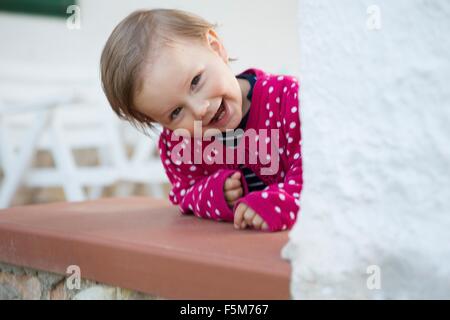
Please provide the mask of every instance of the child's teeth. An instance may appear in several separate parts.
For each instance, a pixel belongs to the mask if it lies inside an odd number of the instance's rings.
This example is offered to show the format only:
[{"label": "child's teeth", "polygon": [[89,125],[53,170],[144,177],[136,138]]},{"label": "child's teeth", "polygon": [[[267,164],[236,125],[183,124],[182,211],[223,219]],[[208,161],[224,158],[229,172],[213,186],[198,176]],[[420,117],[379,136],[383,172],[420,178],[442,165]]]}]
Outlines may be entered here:
[{"label": "child's teeth", "polygon": [[225,113],[225,111],[222,111],[219,116],[217,120],[218,120],[222,119]]},{"label": "child's teeth", "polygon": [[216,122],[222,119],[225,113],[225,107],[220,113],[218,116],[214,117],[213,122]]}]

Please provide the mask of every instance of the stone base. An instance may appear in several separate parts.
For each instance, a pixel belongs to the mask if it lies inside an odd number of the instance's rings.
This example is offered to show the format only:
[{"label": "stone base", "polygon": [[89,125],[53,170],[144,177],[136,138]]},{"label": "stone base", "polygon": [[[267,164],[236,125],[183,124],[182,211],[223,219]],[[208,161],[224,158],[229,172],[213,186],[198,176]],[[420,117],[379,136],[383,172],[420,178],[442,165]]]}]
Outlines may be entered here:
[{"label": "stone base", "polygon": [[82,279],[81,280],[79,289],[69,289],[67,285],[66,276],[58,274],[10,265],[11,264],[0,263],[0,300],[78,300],[153,300],[161,298],[130,290],[117,287],[110,286],[93,281]]}]

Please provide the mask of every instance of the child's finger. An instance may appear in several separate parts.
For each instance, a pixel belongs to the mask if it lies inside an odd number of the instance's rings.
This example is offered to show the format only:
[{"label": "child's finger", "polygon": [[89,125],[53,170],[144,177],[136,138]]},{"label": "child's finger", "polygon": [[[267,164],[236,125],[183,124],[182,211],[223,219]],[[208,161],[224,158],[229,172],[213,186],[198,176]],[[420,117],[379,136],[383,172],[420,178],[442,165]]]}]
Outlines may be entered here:
[{"label": "child's finger", "polygon": [[245,206],[240,204],[241,205],[238,205],[235,211],[234,216],[234,222],[235,228],[239,228],[240,227],[243,220],[243,216],[245,208]]},{"label": "child's finger", "polygon": [[241,175],[239,171],[234,173],[231,175],[231,178],[236,179],[240,179]]},{"label": "child's finger", "polygon": [[227,177],[226,180],[235,180],[240,179],[240,172],[236,172],[234,173],[230,176]]},{"label": "child's finger", "polygon": [[260,229],[264,221],[258,214],[256,214],[253,219],[252,223],[254,228],[256,229]]},{"label": "child's finger", "polygon": [[246,212],[244,214],[244,218],[246,222],[248,225],[252,225],[252,222],[253,218],[256,214],[256,212],[250,208],[247,208]]},{"label": "child's finger", "polygon": [[240,198],[239,194],[239,190],[237,189],[230,191],[226,191],[224,194],[226,201],[230,204],[231,201],[234,205],[234,202]]},{"label": "child's finger", "polygon": [[241,191],[239,190],[243,191],[243,188],[240,186],[236,186],[238,187],[234,187],[230,189],[225,190],[225,193],[229,192],[233,192],[237,194],[238,194],[240,193],[236,191]]},{"label": "child's finger", "polygon": [[240,180],[232,179],[227,179],[225,182],[224,188],[225,190],[229,190],[241,187],[241,183]]},{"label": "child's finger", "polygon": [[231,189],[237,186],[241,187],[241,183],[240,179],[235,179],[230,177],[226,179],[224,185],[224,190]]},{"label": "child's finger", "polygon": [[237,189],[226,191],[225,196],[229,201],[233,201],[241,197],[243,193],[243,192],[242,188],[238,188],[240,189]]},{"label": "child's finger", "polygon": [[262,230],[268,230],[269,228],[267,223],[265,222],[264,221],[261,227]]}]

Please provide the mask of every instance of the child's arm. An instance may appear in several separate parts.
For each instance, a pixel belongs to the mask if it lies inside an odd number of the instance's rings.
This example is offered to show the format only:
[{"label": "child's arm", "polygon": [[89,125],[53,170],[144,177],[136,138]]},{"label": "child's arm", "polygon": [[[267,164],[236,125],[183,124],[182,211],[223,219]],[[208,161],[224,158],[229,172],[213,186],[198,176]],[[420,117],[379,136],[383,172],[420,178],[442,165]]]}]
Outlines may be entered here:
[{"label": "child's arm", "polygon": [[283,97],[283,106],[280,113],[283,118],[280,135],[286,137],[286,145],[279,147],[284,147],[282,156],[287,159],[288,169],[285,175],[284,182],[269,185],[265,190],[248,193],[248,194],[236,202],[233,209],[234,213],[241,202],[252,209],[269,225],[269,231],[277,231],[291,228],[294,223],[295,223],[300,206],[299,200],[303,182],[302,174],[301,140],[298,93],[298,82],[291,82]]},{"label": "child's arm", "polygon": [[[229,221],[233,221],[233,212],[226,200],[224,194],[224,187],[226,179],[235,173],[241,171],[232,169],[220,169],[215,172],[206,174],[200,166],[194,164],[174,163],[168,153],[169,147],[160,139],[159,145],[162,162],[173,189],[169,192],[169,199],[173,204],[178,205],[183,214],[194,213],[196,216],[208,219]],[[243,180],[241,173],[241,183],[245,183]]]}]

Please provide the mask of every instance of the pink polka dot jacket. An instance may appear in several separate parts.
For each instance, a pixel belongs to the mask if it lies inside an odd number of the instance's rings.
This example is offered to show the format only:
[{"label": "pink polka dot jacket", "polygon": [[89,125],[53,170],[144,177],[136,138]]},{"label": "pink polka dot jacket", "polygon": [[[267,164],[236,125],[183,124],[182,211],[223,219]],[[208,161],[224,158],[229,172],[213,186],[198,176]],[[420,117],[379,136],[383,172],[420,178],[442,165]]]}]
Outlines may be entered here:
[{"label": "pink polka dot jacket", "polygon": [[[239,204],[244,203],[255,211],[269,225],[269,231],[290,230],[296,220],[300,207],[300,195],[303,183],[302,172],[301,137],[299,107],[299,84],[296,78],[291,76],[270,74],[254,67],[242,72],[246,74],[253,73],[256,77],[248,117],[242,137],[237,146],[226,145],[214,138],[210,139],[193,137],[187,138],[164,127],[159,138],[159,149],[162,162],[172,187],[169,196],[170,201],[179,207],[182,214],[193,214],[201,218],[233,222],[235,210]],[[241,171],[241,181],[243,188],[243,196],[237,200],[232,208],[227,204],[224,194],[224,181],[237,171]],[[263,190],[250,191],[242,171],[243,167],[249,168],[266,186]]]}]

